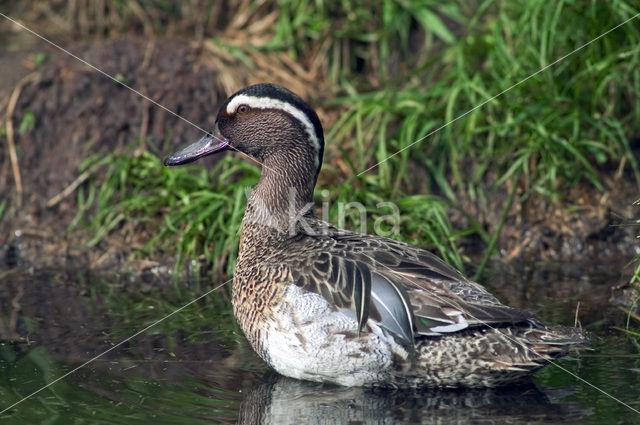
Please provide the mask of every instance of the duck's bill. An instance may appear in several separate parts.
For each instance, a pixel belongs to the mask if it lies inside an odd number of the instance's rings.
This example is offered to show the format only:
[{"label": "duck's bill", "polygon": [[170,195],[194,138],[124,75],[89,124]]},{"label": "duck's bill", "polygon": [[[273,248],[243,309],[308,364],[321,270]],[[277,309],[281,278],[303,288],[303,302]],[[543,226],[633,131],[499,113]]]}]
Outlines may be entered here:
[{"label": "duck's bill", "polygon": [[164,166],[174,166],[186,164],[193,162],[202,157],[227,149],[229,145],[229,141],[222,137],[219,131],[214,131],[213,134],[208,134],[196,142],[166,158],[164,161]]}]

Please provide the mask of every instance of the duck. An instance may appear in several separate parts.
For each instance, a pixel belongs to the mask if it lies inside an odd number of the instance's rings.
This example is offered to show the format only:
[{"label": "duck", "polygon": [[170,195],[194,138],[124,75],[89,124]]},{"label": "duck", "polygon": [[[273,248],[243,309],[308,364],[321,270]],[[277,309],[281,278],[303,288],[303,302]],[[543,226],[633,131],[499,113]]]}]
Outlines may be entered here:
[{"label": "duck", "polygon": [[323,161],[324,145],[323,127],[317,114],[302,98],[285,88],[269,83],[260,83],[243,88],[228,98],[220,107],[212,131],[197,141],[164,159],[165,166],[184,165],[213,154],[232,149],[261,164],[261,175],[249,194],[242,223],[238,257],[233,276],[232,302],[235,318],[255,352],[275,371],[290,378],[348,386],[407,388],[429,387],[450,388],[466,387],[475,388],[507,385],[527,379],[542,366],[585,345],[587,338],[581,329],[544,325],[528,312],[505,305],[487,290],[429,251],[406,243],[374,235],[351,232],[328,223],[316,215],[313,198],[314,190]]}]

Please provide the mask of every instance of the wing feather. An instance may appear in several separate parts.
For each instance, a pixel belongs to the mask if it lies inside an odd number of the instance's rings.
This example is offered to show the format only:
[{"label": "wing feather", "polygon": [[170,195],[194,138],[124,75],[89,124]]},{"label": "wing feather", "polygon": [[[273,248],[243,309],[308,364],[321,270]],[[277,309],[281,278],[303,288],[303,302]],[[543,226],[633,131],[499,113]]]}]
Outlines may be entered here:
[{"label": "wing feather", "polygon": [[369,309],[371,294],[371,275],[367,267],[362,262],[356,262],[354,269],[353,277],[355,281],[354,286],[354,299],[356,308],[356,312],[358,320],[358,330],[361,332],[369,316]]},{"label": "wing feather", "polygon": [[336,308],[354,312],[360,332],[364,331],[369,318],[404,342],[412,343],[416,336],[436,336],[459,331],[472,326],[484,326],[499,323],[531,322],[535,319],[528,313],[505,306],[480,285],[467,279],[459,272],[428,251],[400,242],[367,235],[353,234],[341,231],[321,237],[315,236],[298,240],[300,245],[290,250],[301,254],[293,258],[287,258],[293,278],[298,286],[321,295]]},{"label": "wing feather", "polygon": [[411,304],[408,296],[402,287],[389,280],[385,276],[378,274],[374,274],[371,295],[374,305],[381,317],[380,321],[380,325],[389,331],[403,338],[407,342],[412,343],[414,339],[414,319]]}]

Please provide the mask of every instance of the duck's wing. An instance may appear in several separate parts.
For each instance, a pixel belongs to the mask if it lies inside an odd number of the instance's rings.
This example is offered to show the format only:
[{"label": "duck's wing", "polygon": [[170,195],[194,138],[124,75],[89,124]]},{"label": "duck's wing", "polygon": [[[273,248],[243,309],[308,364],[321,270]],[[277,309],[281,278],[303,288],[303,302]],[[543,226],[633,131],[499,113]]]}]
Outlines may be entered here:
[{"label": "duck's wing", "polygon": [[[370,258],[374,272],[380,274],[396,285],[404,287],[409,297],[415,319],[414,324],[416,334],[435,335],[459,331],[471,326],[490,326],[494,324],[526,322],[535,320],[530,313],[509,307],[501,303],[490,293],[480,285],[467,279],[457,270],[440,259],[430,252],[398,241],[369,236],[354,245],[365,246],[361,250],[362,254]],[[353,234],[344,237],[356,239]]]},{"label": "duck's wing", "polygon": [[369,236],[345,233],[327,238],[314,238],[312,242],[306,240],[300,247],[296,267],[290,267],[294,281],[300,287],[319,294],[338,308],[354,311],[361,331],[369,318],[376,321],[379,325],[407,342],[413,342],[415,335],[440,335],[458,331],[473,326],[520,322],[534,320],[530,314],[501,304],[496,298],[479,285],[466,279],[462,274],[429,252],[401,242]]},{"label": "duck's wing", "polygon": [[346,256],[338,252],[323,252],[317,254],[313,253],[305,255],[305,261],[288,268],[295,284],[306,290],[322,295],[326,300],[338,309],[354,311],[361,332],[364,328],[368,319],[374,320],[388,331],[393,333],[409,343],[413,342],[415,325],[411,302],[406,291],[402,286],[395,284],[386,277],[373,269],[370,264],[356,257]]}]

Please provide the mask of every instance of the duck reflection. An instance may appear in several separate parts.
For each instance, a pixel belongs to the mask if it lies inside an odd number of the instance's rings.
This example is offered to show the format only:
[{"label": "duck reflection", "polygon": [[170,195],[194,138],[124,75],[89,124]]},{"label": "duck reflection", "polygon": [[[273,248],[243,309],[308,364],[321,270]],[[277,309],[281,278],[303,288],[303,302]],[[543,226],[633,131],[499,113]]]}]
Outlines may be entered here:
[{"label": "duck reflection", "polygon": [[475,390],[394,390],[340,387],[324,384],[301,381],[269,373],[248,392],[241,403],[238,424],[245,425],[271,424],[275,425],[300,424],[368,424],[505,424],[572,423],[588,415],[590,411],[576,402],[551,402],[553,398],[571,393],[565,389],[539,389],[533,385]]}]

